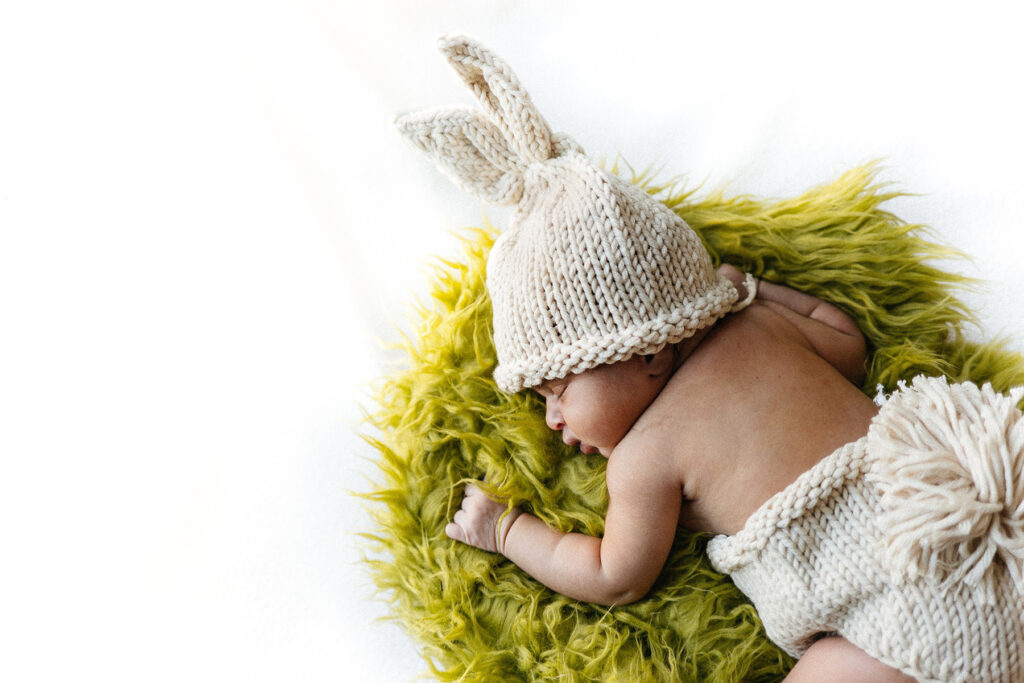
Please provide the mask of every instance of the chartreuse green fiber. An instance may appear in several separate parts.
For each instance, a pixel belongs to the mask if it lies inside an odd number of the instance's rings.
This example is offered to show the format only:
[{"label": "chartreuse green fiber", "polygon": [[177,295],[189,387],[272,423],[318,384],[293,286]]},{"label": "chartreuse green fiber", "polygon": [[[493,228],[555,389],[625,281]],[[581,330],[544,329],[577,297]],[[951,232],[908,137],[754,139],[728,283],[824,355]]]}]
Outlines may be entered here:
[{"label": "chartreuse green fiber", "polygon": [[[496,362],[491,336],[491,307],[485,288],[485,262],[497,231],[487,226],[464,233],[464,257],[437,265],[430,300],[419,306],[417,331],[404,344],[406,366],[375,385],[377,408],[369,419],[377,435],[367,438],[379,452],[380,478],[365,496],[375,523],[366,558],[378,588],[392,601],[392,614],[420,644],[433,675],[445,681],[778,681],[794,663],[766,638],[756,612],[727,578],[714,571],[702,552],[708,537],[679,530],[669,559],[652,591],[638,603],[612,608],[574,601],[545,588],[504,558],[448,540],[443,529],[460,505],[464,481],[484,477],[490,492],[523,507],[558,529],[601,535],[606,501],[603,458],[569,449],[545,424],[541,400],[531,392],[503,395],[490,378]],[[635,173],[631,179],[674,210],[699,233],[716,261],[730,262],[760,278],[780,282],[831,301],[855,318],[870,341],[870,366],[863,389],[872,396],[878,384],[891,391],[899,381],[921,373],[992,383],[998,391],[1024,383],[1024,358],[997,342],[982,344],[967,342],[963,331],[974,322],[954,293],[972,283],[933,264],[960,254],[931,242],[924,227],[905,223],[880,207],[898,194],[877,181],[877,166],[867,163],[795,198],[772,201],[713,193],[700,199],[673,183],[658,185]]]}]

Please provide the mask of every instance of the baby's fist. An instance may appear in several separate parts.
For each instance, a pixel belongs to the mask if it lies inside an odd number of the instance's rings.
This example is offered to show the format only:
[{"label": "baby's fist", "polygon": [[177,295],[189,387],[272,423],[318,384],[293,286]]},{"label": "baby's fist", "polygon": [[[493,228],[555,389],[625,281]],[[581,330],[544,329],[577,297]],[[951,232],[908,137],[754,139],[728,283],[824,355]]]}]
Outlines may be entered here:
[{"label": "baby's fist", "polygon": [[445,532],[450,538],[490,552],[504,553],[505,539],[511,526],[521,513],[517,507],[509,511],[507,505],[491,500],[476,484],[469,484],[466,488],[461,508],[454,516],[453,521],[446,526]]}]

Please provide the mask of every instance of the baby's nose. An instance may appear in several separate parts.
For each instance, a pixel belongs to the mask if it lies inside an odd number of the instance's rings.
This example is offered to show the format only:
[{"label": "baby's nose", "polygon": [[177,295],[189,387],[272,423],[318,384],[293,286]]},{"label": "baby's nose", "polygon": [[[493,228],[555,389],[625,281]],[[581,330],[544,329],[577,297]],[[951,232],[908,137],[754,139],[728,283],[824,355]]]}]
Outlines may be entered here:
[{"label": "baby's nose", "polygon": [[556,401],[549,397],[546,403],[546,422],[550,429],[557,431],[561,430],[566,426],[557,406]]}]

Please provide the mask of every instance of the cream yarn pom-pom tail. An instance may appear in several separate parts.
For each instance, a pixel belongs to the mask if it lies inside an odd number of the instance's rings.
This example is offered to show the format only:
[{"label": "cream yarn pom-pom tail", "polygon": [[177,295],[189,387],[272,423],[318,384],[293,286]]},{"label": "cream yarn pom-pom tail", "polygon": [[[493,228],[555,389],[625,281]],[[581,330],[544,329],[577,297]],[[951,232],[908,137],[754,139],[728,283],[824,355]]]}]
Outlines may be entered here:
[{"label": "cream yarn pom-pom tail", "polygon": [[868,433],[869,450],[877,459],[872,472],[882,488],[882,528],[887,530],[888,552],[892,570],[911,579],[922,575],[947,583],[962,581],[979,586],[993,599],[995,588],[994,563],[1003,563],[1018,586],[1024,587],[1024,417],[1016,405],[1024,394],[1024,388],[1013,389],[1008,396],[996,393],[988,383],[983,388],[971,383],[949,385],[944,378],[915,377],[910,387],[901,382],[900,390],[887,399],[881,398],[882,408]]}]

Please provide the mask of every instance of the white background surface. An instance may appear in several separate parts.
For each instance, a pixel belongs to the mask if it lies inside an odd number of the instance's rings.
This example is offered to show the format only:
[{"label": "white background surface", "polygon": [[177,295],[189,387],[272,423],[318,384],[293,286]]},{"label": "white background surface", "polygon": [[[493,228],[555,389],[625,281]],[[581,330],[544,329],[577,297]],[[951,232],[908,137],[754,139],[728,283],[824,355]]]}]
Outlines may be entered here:
[{"label": "white background surface", "polygon": [[909,222],[924,222],[975,260],[957,267],[989,284],[967,301],[982,316],[985,337],[1005,332],[1022,351],[1024,137],[1019,24],[1000,4],[874,3],[371,2],[187,0],[173,3],[25,3],[0,10],[0,394],[1,679],[24,681],[81,679],[92,673],[112,681],[407,681],[425,669],[412,642],[394,625],[375,623],[387,609],[373,600],[355,536],[368,522],[349,490],[365,490],[374,452],[356,436],[364,385],[388,366],[377,340],[394,340],[414,296],[424,295],[432,255],[456,255],[455,229],[480,223],[481,208],[393,133],[389,120],[398,111],[473,101],[434,48],[439,33],[463,31],[487,43],[511,64],[554,129],[571,133],[595,159],[621,152],[635,167],[664,163],[666,172],[756,195],[790,196],[871,158],[886,157],[885,178],[918,195],[889,207]]}]

